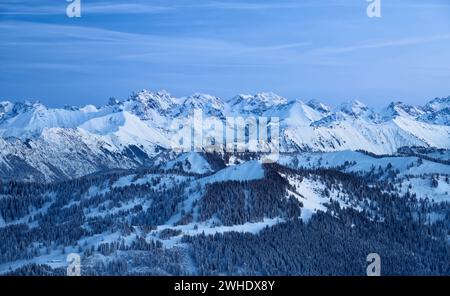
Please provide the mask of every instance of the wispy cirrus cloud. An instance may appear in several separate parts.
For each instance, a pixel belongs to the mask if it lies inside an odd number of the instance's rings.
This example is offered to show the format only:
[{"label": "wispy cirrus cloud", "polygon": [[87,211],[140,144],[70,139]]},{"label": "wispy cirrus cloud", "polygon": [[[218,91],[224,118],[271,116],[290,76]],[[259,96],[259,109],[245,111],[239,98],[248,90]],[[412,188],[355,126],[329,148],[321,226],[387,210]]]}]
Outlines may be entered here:
[{"label": "wispy cirrus cloud", "polygon": [[417,100],[423,95],[448,90],[450,55],[448,7],[448,0],[400,0],[383,2],[383,19],[368,19],[366,14],[367,2],[363,0],[161,0],[82,0],[82,19],[66,18],[65,11],[68,3],[64,0],[0,0],[0,91],[9,97],[37,96],[48,97],[56,102],[62,97],[76,101],[81,97],[119,95],[140,87],[166,88],[181,93],[200,91],[222,95],[258,91],[262,88],[288,95],[358,97],[371,93],[373,98],[409,95],[413,92]]},{"label": "wispy cirrus cloud", "polygon": [[292,1],[288,2],[278,1],[270,3],[271,2],[242,2],[222,1],[224,2],[218,1],[212,1],[210,2],[195,4],[190,5],[190,7],[208,8],[215,9],[243,10],[256,10],[279,9],[283,9],[296,8],[301,7],[306,5],[310,5],[310,3],[306,2],[297,1],[293,2]]},{"label": "wispy cirrus cloud", "polygon": [[[140,14],[161,13],[170,11],[176,8],[174,6],[156,5],[150,3],[134,2],[87,2],[82,1],[82,14]],[[59,2],[53,2],[51,4],[45,3],[31,3],[18,2],[12,3],[12,2],[0,4],[0,15],[54,15],[65,14],[67,3],[63,1]]]},{"label": "wispy cirrus cloud", "polygon": [[432,36],[412,37],[403,38],[392,40],[371,43],[367,43],[347,46],[339,47],[320,48],[315,51],[316,54],[332,54],[347,53],[360,50],[374,49],[378,49],[382,48],[404,46],[425,44],[434,42],[450,40],[450,33],[446,34],[441,34]]},{"label": "wispy cirrus cloud", "polygon": [[[287,60],[291,53],[312,45],[309,41],[261,45],[247,44],[228,40],[194,37],[166,36],[123,32],[93,27],[25,22],[0,22],[0,31],[9,32],[5,37],[0,45],[0,53],[12,53],[11,48],[16,49],[9,62],[13,63],[21,56],[17,56],[17,49],[28,50],[33,47],[32,54],[38,56],[35,61],[30,61],[30,65],[36,62],[37,66],[48,65],[41,60],[57,60],[55,53],[64,52],[66,56],[71,56],[82,61],[101,58],[102,60],[145,63],[155,63],[173,65],[214,65],[219,66],[234,65],[257,65],[280,64]],[[55,64],[62,64],[60,60]]]},{"label": "wispy cirrus cloud", "polygon": [[[341,6],[350,4],[345,0],[325,0],[321,1],[309,0],[298,1],[294,0],[260,1],[220,1],[216,0],[192,1],[173,1],[169,3],[158,1],[151,3],[147,1],[138,1],[134,0],[128,1],[102,1],[100,2],[82,1],[82,14],[140,14],[163,13],[181,9],[199,9],[222,10],[273,10],[290,9],[306,7]],[[58,2],[42,0],[34,2],[16,1],[6,1],[0,4],[0,15],[56,15],[64,13],[67,5],[65,1]]]},{"label": "wispy cirrus cloud", "polygon": [[[140,1],[136,2],[130,1],[122,2],[118,1],[112,2],[92,2],[82,1],[82,14],[138,14],[161,13],[168,12],[179,9],[187,9],[185,8],[197,9],[201,8],[206,9],[249,10],[284,9],[299,7],[305,5],[300,2],[282,2],[268,3],[246,2],[224,2],[214,1],[194,2],[190,3],[186,2],[179,2],[171,4],[158,4],[147,3]],[[0,15],[53,15],[64,14],[67,5],[64,1],[58,2],[54,2],[50,4],[44,3],[31,3],[19,2],[11,2],[0,4]]]},{"label": "wispy cirrus cloud", "polygon": [[[214,65],[218,66],[233,65],[266,65],[337,64],[346,62],[327,58],[331,56],[359,51],[404,46],[410,46],[450,40],[450,33],[431,36],[410,37],[374,42],[369,42],[338,47],[321,47],[308,40],[288,43],[276,43],[261,45],[211,38],[168,36],[123,32],[92,27],[24,22],[1,22],[0,30],[11,32],[3,40],[0,48],[13,47],[24,48],[28,46],[34,48],[36,53],[40,53],[48,58],[53,56],[50,52],[54,51],[67,52],[75,52],[82,60],[100,56],[104,59],[125,62],[154,63],[177,65]],[[44,65],[41,61],[37,65]]]}]

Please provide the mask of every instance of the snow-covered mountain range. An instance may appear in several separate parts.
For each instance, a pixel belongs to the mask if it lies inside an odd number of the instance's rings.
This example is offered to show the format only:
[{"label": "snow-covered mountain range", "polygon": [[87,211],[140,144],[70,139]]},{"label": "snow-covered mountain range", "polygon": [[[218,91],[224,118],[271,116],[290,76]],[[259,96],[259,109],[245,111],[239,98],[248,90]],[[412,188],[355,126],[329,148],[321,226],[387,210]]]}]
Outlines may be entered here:
[{"label": "snow-covered mountain range", "polygon": [[[82,275],[287,275],[350,275],[365,275],[367,254],[375,251],[384,257],[383,272],[388,275],[448,275],[450,252],[450,98],[435,99],[423,106],[410,106],[397,101],[377,111],[358,101],[346,102],[334,107],[315,101],[288,100],[273,93],[240,95],[225,101],[212,95],[196,94],[189,97],[175,98],[165,91],[153,92],[143,90],[124,100],[111,99],[107,105],[51,109],[39,103],[0,102],[0,237],[0,274],[25,275],[64,275],[68,253],[80,254]],[[278,117],[280,125],[280,154],[275,163],[264,163],[262,153],[245,153],[173,150],[171,144],[175,135],[173,124],[176,119],[189,117],[200,109],[204,116],[213,116],[229,125],[228,117]]]},{"label": "snow-covered mountain range", "polygon": [[8,101],[0,102],[0,178],[45,181],[78,177],[105,169],[120,168],[126,169],[160,161],[162,156],[172,159],[169,142],[174,133],[169,127],[175,118],[187,117],[199,108],[205,116],[213,116],[223,120],[228,116],[280,117],[280,151],[285,152],[312,151],[327,152],[350,150],[363,150],[377,154],[392,154],[402,147],[416,146],[450,149],[450,97],[435,99],[423,106],[412,106],[396,101],[380,111],[375,110],[358,101],[348,102],[332,107],[317,101],[288,100],[273,93],[262,93],[254,95],[239,95],[228,100],[205,94],[195,94],[189,97],[175,98],[165,91],[153,92],[145,90],[133,94],[126,100],[111,99],[107,105],[101,106],[67,107],[59,109],[49,108],[38,102],[13,103]]}]

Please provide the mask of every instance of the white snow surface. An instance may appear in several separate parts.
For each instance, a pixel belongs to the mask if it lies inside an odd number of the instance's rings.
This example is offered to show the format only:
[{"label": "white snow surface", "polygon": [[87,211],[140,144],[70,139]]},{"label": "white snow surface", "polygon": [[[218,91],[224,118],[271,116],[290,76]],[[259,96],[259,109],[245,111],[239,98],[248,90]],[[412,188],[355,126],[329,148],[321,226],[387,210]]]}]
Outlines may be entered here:
[{"label": "white snow surface", "polygon": [[173,169],[178,167],[182,169],[182,170],[186,172],[200,174],[204,174],[214,172],[210,165],[205,158],[198,153],[194,152],[190,152],[188,153],[184,153],[180,155],[174,159],[164,164],[161,168],[168,169]]},{"label": "white snow surface", "polygon": [[261,162],[256,160],[252,160],[241,164],[230,166],[210,176],[206,177],[201,180],[204,183],[211,183],[229,181],[246,181],[262,179],[264,176],[264,169]]}]

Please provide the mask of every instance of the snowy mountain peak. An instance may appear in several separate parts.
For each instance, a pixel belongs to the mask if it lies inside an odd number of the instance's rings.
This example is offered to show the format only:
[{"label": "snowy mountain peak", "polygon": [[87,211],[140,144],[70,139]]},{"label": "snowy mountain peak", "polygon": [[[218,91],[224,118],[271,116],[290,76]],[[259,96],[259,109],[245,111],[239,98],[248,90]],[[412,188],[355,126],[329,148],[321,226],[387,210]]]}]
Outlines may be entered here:
[{"label": "snowy mountain peak", "polygon": [[66,105],[62,108],[65,110],[70,111],[75,111],[80,110],[80,107],[68,105]]},{"label": "snowy mountain peak", "polygon": [[331,107],[325,104],[313,99],[313,100],[308,101],[306,104],[310,107],[322,113],[328,113],[331,111]]},{"label": "snowy mountain peak", "polygon": [[324,106],[318,110],[305,103],[301,101],[293,101],[289,103],[291,104],[286,105],[287,112],[277,112],[275,115],[283,119],[284,122],[289,126],[308,126],[312,123],[319,120],[324,117],[324,108],[327,106]]},{"label": "snowy mountain peak", "polygon": [[237,113],[253,113],[257,115],[260,115],[266,111],[271,108],[276,108],[288,104],[288,101],[284,98],[278,95],[271,92],[264,92],[254,95],[245,95],[241,94],[233,98],[228,102],[233,110]]},{"label": "snowy mountain peak", "polygon": [[384,110],[383,110],[382,114],[385,119],[391,119],[397,117],[397,116],[410,117],[416,118],[424,113],[424,111],[421,107],[404,104],[404,103],[397,101],[398,102],[393,102]]},{"label": "snowy mountain peak", "polygon": [[163,91],[153,92],[145,89],[137,93],[133,93],[128,100],[120,103],[120,109],[127,111],[137,116],[143,120],[159,120],[161,116],[167,116],[175,104],[175,100],[167,91],[161,90]]},{"label": "snowy mountain peak", "polygon": [[3,101],[1,102],[0,103],[0,120],[4,118],[6,115],[6,114],[10,113],[13,109],[14,105],[14,103],[7,101]]},{"label": "snowy mountain peak", "polygon": [[41,113],[48,109],[42,104],[38,101],[34,101],[34,102],[29,101],[13,103],[8,101],[5,101],[0,103],[0,119],[6,119],[14,117],[18,115],[23,114],[29,112],[36,112],[37,115],[41,114],[43,114]]},{"label": "snowy mountain peak", "polygon": [[446,97],[448,98],[436,98],[427,103],[424,107],[424,110],[428,112],[435,112],[439,111],[443,109],[450,108],[450,96]]},{"label": "snowy mountain peak", "polygon": [[108,105],[110,106],[114,106],[119,104],[120,102],[119,100],[114,97],[110,97],[108,101]]},{"label": "snowy mountain peak", "polygon": [[13,107],[12,106],[15,104],[9,101],[0,101],[0,108],[5,108],[9,106]]},{"label": "snowy mountain peak", "polygon": [[437,98],[431,101],[425,105],[423,109],[426,113],[418,117],[419,120],[429,123],[433,124],[444,125],[450,125],[450,96],[446,98]]},{"label": "snowy mountain peak", "polygon": [[130,98],[131,101],[135,101],[140,103],[148,107],[158,110],[168,110],[173,104],[173,100],[171,96],[167,91],[163,90],[157,92],[153,92],[145,89],[137,93],[133,93]]},{"label": "snowy mountain peak", "polygon": [[257,103],[261,104],[261,103],[267,106],[282,105],[287,103],[286,99],[274,93],[270,92],[263,92],[255,95],[241,94],[235,97],[230,101],[234,103],[246,102],[250,104],[257,104]]},{"label": "snowy mountain peak", "polygon": [[211,95],[199,93],[196,93],[191,96],[190,96],[185,99],[184,104],[189,104],[193,106],[197,106],[200,108],[206,107],[207,106],[211,107],[215,109],[219,109],[223,108],[223,102],[217,97]]},{"label": "snowy mountain peak", "polygon": [[343,103],[338,106],[336,110],[338,112],[342,112],[348,115],[355,116],[353,117],[358,117],[366,113],[371,110],[364,104],[358,100],[354,100],[354,101]]},{"label": "snowy mountain peak", "polygon": [[216,116],[221,117],[223,116],[224,104],[219,98],[211,95],[199,93],[196,93],[188,97],[181,99],[182,104],[176,107],[176,111],[174,111],[175,116],[180,116],[185,115],[192,113],[194,109],[202,110],[204,114],[211,116]]},{"label": "snowy mountain peak", "polygon": [[270,106],[281,105],[287,104],[287,100],[285,98],[278,95],[272,92],[261,92],[263,93],[259,93],[254,96],[254,99],[265,104],[266,106]]}]

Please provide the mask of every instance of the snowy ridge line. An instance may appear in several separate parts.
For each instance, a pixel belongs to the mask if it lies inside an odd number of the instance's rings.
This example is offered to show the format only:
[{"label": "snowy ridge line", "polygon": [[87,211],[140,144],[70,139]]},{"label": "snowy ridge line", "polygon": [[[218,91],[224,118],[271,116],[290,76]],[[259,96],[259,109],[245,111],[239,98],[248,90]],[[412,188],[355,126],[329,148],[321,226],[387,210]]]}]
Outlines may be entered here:
[{"label": "snowy ridge line", "polygon": [[[177,159],[179,151],[171,149],[178,130],[172,128],[176,119],[188,119],[199,109],[203,118],[215,118],[224,124],[224,134],[231,128],[226,125],[226,118],[279,118],[279,141],[274,142],[268,136],[269,143],[256,145],[264,151],[296,152],[307,151],[317,152],[354,151],[361,150],[380,155],[391,155],[406,147],[423,147],[429,149],[450,149],[450,98],[435,99],[423,106],[411,106],[397,102],[377,111],[358,101],[348,102],[332,107],[317,101],[288,100],[274,93],[262,93],[254,95],[239,95],[228,100],[223,100],[217,97],[198,93],[188,97],[175,98],[165,91],[153,92],[145,90],[133,94],[126,100],[113,99],[105,106],[68,107],[58,109],[48,108],[40,103],[22,103],[0,102],[0,179],[46,182],[74,178],[110,169],[129,169],[166,163],[169,167],[176,165],[183,170],[206,174],[214,172],[216,168],[211,166],[210,160],[204,162],[193,154]],[[274,122],[259,120],[259,131],[266,129],[269,135],[274,127]],[[206,138],[211,129],[205,125],[201,131]],[[244,139],[245,144],[250,146],[250,139]],[[436,157],[430,154],[425,156],[431,158]]]}]

